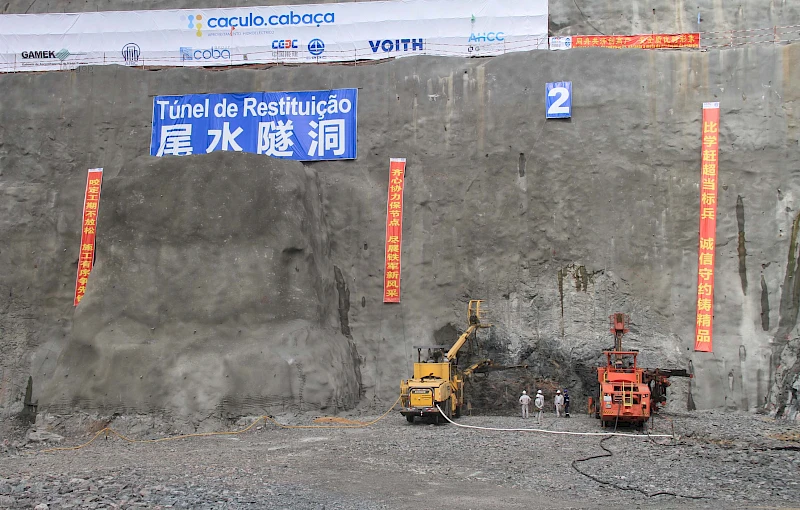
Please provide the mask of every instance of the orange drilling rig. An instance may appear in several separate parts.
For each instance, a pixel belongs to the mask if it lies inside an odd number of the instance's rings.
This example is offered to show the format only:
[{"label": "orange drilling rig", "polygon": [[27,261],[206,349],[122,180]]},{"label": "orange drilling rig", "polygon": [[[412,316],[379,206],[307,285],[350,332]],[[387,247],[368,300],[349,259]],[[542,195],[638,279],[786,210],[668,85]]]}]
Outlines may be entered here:
[{"label": "orange drilling rig", "polygon": [[629,316],[622,313],[616,313],[609,316],[611,326],[610,330],[615,339],[614,350],[604,352],[606,359],[606,366],[597,368],[599,388],[599,398],[589,400],[589,408],[601,422],[603,427],[624,423],[642,428],[653,412],[666,402],[667,389],[670,385],[669,378],[674,376],[693,377],[687,370],[659,369],[650,369],[640,368],[637,364],[638,350],[622,351],[622,336],[629,331],[627,324],[631,322]]}]

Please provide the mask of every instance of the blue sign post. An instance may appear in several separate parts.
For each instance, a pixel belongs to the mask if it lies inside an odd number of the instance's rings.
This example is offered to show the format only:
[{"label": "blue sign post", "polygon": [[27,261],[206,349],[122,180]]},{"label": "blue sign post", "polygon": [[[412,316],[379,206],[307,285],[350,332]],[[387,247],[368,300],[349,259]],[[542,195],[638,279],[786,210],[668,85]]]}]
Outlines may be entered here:
[{"label": "blue sign post", "polygon": [[150,152],[152,156],[201,154],[217,151],[238,151],[269,155],[277,158],[305,161],[347,159],[355,159],[357,155],[357,89],[337,89],[335,90],[295,92],[262,92],[227,94],[199,94],[176,96],[155,96],[153,104],[153,127]]},{"label": "blue sign post", "polygon": [[571,82],[555,82],[546,84],[546,118],[571,118],[572,108],[571,109],[572,97],[572,86]]}]

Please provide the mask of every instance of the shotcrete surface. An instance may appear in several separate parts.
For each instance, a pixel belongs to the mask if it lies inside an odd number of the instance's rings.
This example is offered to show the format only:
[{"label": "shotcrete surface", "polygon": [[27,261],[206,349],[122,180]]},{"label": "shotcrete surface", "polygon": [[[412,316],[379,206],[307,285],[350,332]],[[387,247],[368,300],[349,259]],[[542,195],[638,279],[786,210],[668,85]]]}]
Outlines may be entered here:
[{"label": "shotcrete surface", "polygon": [[222,153],[207,157],[207,171],[199,171],[188,159],[139,159],[106,187],[102,200],[110,205],[103,213],[103,229],[97,242],[110,248],[92,272],[92,285],[99,289],[77,307],[71,342],[61,356],[43,404],[53,413],[88,406],[105,412],[148,413],[179,410],[182,414],[237,415],[257,413],[266,408],[299,406],[304,408],[353,407],[358,397],[358,369],[351,342],[337,330],[334,282],[329,255],[330,251],[315,174],[298,164],[277,164],[277,160],[250,155],[233,159]]}]

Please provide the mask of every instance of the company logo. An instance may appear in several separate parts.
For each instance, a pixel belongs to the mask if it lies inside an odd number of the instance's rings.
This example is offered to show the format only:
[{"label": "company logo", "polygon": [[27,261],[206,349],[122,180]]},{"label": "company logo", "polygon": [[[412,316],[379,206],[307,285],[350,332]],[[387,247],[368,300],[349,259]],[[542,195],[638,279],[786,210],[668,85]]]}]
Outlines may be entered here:
[{"label": "company logo", "polygon": [[122,49],[121,53],[126,65],[132,65],[136,64],[139,60],[141,52],[140,48],[137,44],[133,43],[127,43]]},{"label": "company logo", "polygon": [[245,15],[224,17],[205,17],[201,14],[189,15],[181,19],[188,21],[188,29],[195,30],[197,37],[202,37],[203,21],[206,29],[230,29],[231,35],[236,28],[249,28],[269,26],[302,25],[314,25],[318,27],[324,24],[335,24],[335,16],[334,12],[298,14],[291,10],[288,14],[263,16],[249,12]]},{"label": "company logo", "polygon": [[195,30],[198,37],[202,37],[202,23],[203,17],[200,13],[196,15],[189,15],[187,19],[189,23],[188,28]]},{"label": "company logo", "polygon": [[55,58],[55,51],[47,50],[43,50],[39,51],[22,51],[21,55],[23,59],[46,59]]},{"label": "company logo", "polygon": [[23,67],[46,67],[48,68],[65,66],[74,67],[91,64],[87,60],[73,57],[78,57],[87,54],[83,53],[73,53],[65,48],[57,51],[44,49],[24,51],[20,53],[21,59],[19,65]]},{"label": "company logo", "polygon": [[62,49],[58,51],[49,50],[45,50],[23,51],[20,56],[24,59],[56,59],[63,61],[67,59],[71,54],[67,49]]},{"label": "company logo", "polygon": [[272,41],[272,49],[298,49],[298,39],[287,39],[285,40],[276,40]]},{"label": "company logo", "polygon": [[180,47],[181,61],[206,60],[217,60],[222,59],[231,60],[231,55],[230,50],[226,48],[214,47],[207,49],[197,49],[190,47]]},{"label": "company logo", "polygon": [[415,38],[413,39],[379,40],[369,41],[373,53],[377,53],[380,49],[384,52],[411,51],[424,50],[424,38]]},{"label": "company logo", "polygon": [[308,50],[310,54],[314,56],[318,56],[322,54],[325,50],[325,46],[324,42],[320,39],[315,38],[310,41],[308,45]]},{"label": "company logo", "polygon": [[503,41],[505,40],[505,36],[504,32],[486,32],[482,33],[471,33],[468,42],[472,43],[475,42],[488,42]]},{"label": "company logo", "polygon": [[571,36],[555,36],[549,38],[549,46],[551,50],[560,50],[569,49],[572,47],[572,43]]}]

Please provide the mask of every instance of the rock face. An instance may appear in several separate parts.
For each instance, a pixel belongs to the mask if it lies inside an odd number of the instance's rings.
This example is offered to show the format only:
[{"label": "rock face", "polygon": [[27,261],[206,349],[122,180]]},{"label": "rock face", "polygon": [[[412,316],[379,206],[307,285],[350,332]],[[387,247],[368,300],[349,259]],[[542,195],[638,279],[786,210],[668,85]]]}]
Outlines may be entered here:
[{"label": "rock face", "polygon": [[[770,408],[787,415],[799,371],[797,321],[800,304],[797,233],[800,172],[797,162],[800,45],[754,45],[708,52],[609,50],[515,53],[491,59],[406,58],[378,65],[226,70],[91,68],[73,72],[0,76],[5,99],[0,105],[0,235],[2,356],[0,404],[10,407],[31,373],[40,410],[94,409],[109,413],[169,411],[199,418],[214,413],[240,415],[284,408],[348,407],[360,401],[387,405],[396,399],[399,380],[409,374],[413,344],[450,343],[464,326],[467,299],[486,298],[495,329],[481,333],[483,351],[500,363],[527,363],[529,378],[509,374],[509,387],[541,379],[572,388],[574,407],[589,390],[601,349],[611,346],[606,316],[619,310],[634,321],[624,346],[641,350],[644,365],[683,368],[694,362],[694,400],[698,407]],[[301,164],[230,153],[158,160],[147,157],[154,94],[322,89],[359,86],[359,156],[356,161]],[[693,354],[699,191],[701,102],[722,102],[714,354]],[[381,304],[388,158],[407,157],[401,305]],[[72,306],[85,170],[105,167],[96,264],[85,299],[76,310]],[[544,122],[545,82],[572,80],[574,119]],[[780,7],[787,20],[797,7]]]}]

